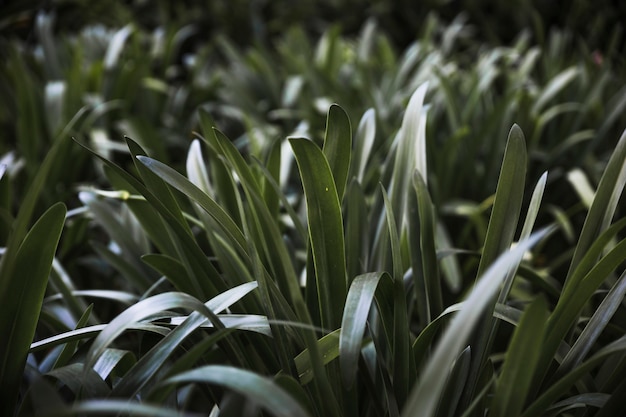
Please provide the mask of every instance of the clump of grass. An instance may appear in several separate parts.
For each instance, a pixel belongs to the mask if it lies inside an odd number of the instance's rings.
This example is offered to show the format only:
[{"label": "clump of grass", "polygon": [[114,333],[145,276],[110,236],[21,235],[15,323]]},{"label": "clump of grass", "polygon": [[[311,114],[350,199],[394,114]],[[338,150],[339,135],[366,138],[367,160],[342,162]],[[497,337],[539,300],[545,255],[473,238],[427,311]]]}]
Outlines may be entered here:
[{"label": "clump of grass", "polygon": [[[423,103],[427,88],[424,84],[412,95],[387,163],[379,167],[368,163],[372,124],[365,120],[354,133],[348,115],[337,105],[329,108],[322,148],[308,138],[292,137],[246,159],[204,112],[201,117],[202,132],[189,148],[185,175],[149,156],[134,140],[126,139],[133,169],[125,169],[96,153],[115,192],[93,188],[82,191],[83,212],[107,237],[93,248],[124,278],[117,290],[63,291],[44,300],[39,334],[50,333],[30,346],[29,388],[20,402],[21,414],[72,415],[102,412],[167,415],[181,411],[218,414],[325,415],[539,415],[583,407],[605,413],[618,409],[625,338],[620,337],[624,275],[615,275],[626,256],[620,236],[626,220],[613,220],[624,183],[626,136],[622,137],[606,167],[569,262],[567,276],[548,276],[537,263],[543,248],[556,238],[556,226],[533,232],[547,183],[545,174],[539,178],[527,207],[524,202],[528,161],[524,136],[518,125],[511,128],[495,189],[482,251],[465,255],[478,258],[478,270],[467,276],[453,266],[462,249],[447,247],[444,236],[453,234],[434,206],[427,163],[426,108]],[[81,311],[71,310],[86,296],[129,305],[116,314],[90,306]],[[368,176],[382,185],[369,192],[359,180]],[[56,333],[66,315],[73,316],[73,327]],[[3,262],[25,265],[21,257],[6,253]],[[468,292],[459,298],[449,296],[462,288]],[[19,276],[11,273],[7,282],[19,283]],[[13,374],[2,382],[16,382]]]},{"label": "clump of grass", "polygon": [[[295,28],[272,47],[243,51],[227,40],[190,53],[181,64],[176,57],[191,32],[186,28],[147,33],[131,25],[118,30],[54,36],[50,16],[36,20],[44,58],[11,42],[0,86],[16,99],[0,112],[0,122],[15,118],[16,150],[1,148],[10,166],[0,169],[0,239],[5,247],[0,264],[0,304],[6,307],[0,322],[0,333],[9,338],[0,348],[0,401],[3,415],[177,414],[262,415],[429,415],[615,415],[621,411],[624,361],[624,221],[619,204],[625,182],[626,134],[613,146],[625,101],[612,67],[565,53],[572,40],[557,32],[537,48],[522,34],[514,45],[481,50],[462,18],[445,27],[432,17],[416,42],[399,54],[373,21],[353,40],[331,27],[316,44]],[[228,64],[211,58],[217,47]],[[198,131],[191,142],[184,136],[192,127]],[[123,131],[135,139],[112,140]]]}]

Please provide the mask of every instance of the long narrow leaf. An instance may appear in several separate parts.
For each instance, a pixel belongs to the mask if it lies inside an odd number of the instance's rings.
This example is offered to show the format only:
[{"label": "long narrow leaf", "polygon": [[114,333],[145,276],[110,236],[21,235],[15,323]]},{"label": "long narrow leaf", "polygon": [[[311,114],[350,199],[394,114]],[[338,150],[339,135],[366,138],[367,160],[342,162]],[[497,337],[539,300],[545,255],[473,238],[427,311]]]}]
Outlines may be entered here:
[{"label": "long narrow leaf", "polygon": [[369,273],[357,276],[351,284],[345,304],[339,341],[339,349],[342,381],[349,390],[354,384],[357,374],[357,366],[368,315],[374,298],[374,294],[381,280],[386,279],[392,280],[388,273]]},{"label": "long narrow leaf", "polygon": [[210,365],[179,374],[166,380],[163,384],[174,384],[205,383],[218,385],[237,392],[265,409],[270,414],[280,417],[305,417],[309,415],[307,411],[296,400],[290,396],[274,382],[252,372],[231,367],[216,365]]},{"label": "long narrow leaf", "polygon": [[622,135],[605,169],[595,194],[592,205],[588,213],[571,262],[566,281],[564,292],[570,284],[570,278],[594,241],[609,225],[626,182],[626,129]]},{"label": "long narrow leaf", "polygon": [[[4,341],[0,344],[0,401],[2,414],[13,415],[13,408],[16,403],[20,383],[30,344],[34,336],[50,271],[65,219],[66,209],[62,203],[57,203],[44,213],[24,238],[15,255],[11,270],[2,269],[3,291],[0,295],[0,300],[3,312],[0,316],[0,332]],[[5,257],[13,254],[5,253]]]},{"label": "long narrow leaf", "polygon": [[547,303],[545,298],[540,297],[530,304],[523,315],[507,350],[504,363],[490,409],[490,417],[501,417],[517,415],[521,413],[532,380],[535,367],[538,361],[546,326],[545,326],[548,315]]},{"label": "long narrow leaf", "polygon": [[418,382],[413,388],[406,405],[401,416],[406,417],[418,414],[422,416],[433,416],[450,370],[450,365],[461,352],[474,326],[481,317],[508,271],[519,258],[519,253],[523,253],[548,233],[544,230],[536,233],[513,249],[499,257],[487,270],[480,279],[466,300],[463,307],[463,313],[455,317],[437,345],[427,365],[421,374]]},{"label": "long narrow leaf", "polygon": [[350,166],[352,145],[352,133],[349,118],[343,109],[337,105],[333,104],[329,109],[327,119],[327,123],[323,151],[331,168],[337,191],[340,202],[343,198],[344,192],[348,178],[348,174]]},{"label": "long narrow leaf", "polygon": [[290,140],[299,168],[307,203],[308,225],[315,267],[318,296],[322,318],[322,327],[330,329],[339,328],[346,295],[346,266],[342,216],[337,192],[329,164],[321,150],[312,142],[306,139],[294,139]]},{"label": "long narrow leaf", "polygon": [[[519,219],[524,191],[527,162],[527,155],[524,136],[519,126],[513,125],[509,133],[497,187],[482,254],[477,272],[478,276],[482,275],[488,266],[492,264],[498,256],[510,247],[513,241]],[[485,313],[485,322],[476,335],[472,344],[472,365],[468,381],[469,388],[465,394],[463,402],[468,405],[473,393],[481,368],[485,362],[494,336],[495,324],[491,314],[496,303],[496,298],[489,301],[488,309]],[[521,255],[519,261],[509,263],[516,269],[521,259]]]}]

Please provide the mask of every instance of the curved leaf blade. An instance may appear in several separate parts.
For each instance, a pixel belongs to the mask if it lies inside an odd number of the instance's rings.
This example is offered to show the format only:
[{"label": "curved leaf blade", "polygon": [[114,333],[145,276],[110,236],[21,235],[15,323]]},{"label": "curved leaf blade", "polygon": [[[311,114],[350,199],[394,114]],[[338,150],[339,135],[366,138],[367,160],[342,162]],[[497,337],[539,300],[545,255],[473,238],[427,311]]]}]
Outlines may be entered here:
[{"label": "curved leaf blade", "polygon": [[166,380],[163,384],[174,384],[205,383],[218,385],[233,390],[246,397],[263,407],[269,413],[278,417],[305,417],[310,414],[292,397],[273,381],[249,371],[221,365],[209,365],[179,374]]},{"label": "curved leaf blade", "polygon": [[357,375],[358,361],[367,319],[374,297],[375,292],[381,280],[386,277],[391,281],[391,277],[385,272],[378,272],[374,273],[368,273],[357,276],[353,281],[348,292],[343,314],[339,344],[339,351],[342,381],[345,387],[349,389],[353,386]]}]

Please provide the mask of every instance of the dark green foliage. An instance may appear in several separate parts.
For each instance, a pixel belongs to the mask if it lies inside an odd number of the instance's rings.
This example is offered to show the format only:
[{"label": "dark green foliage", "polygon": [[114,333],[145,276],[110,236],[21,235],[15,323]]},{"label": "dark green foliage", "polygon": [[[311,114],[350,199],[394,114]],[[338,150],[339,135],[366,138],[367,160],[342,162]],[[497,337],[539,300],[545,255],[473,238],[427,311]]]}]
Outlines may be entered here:
[{"label": "dark green foliage", "polygon": [[[8,12],[0,21],[0,90],[7,98],[0,110],[2,165],[0,169],[0,305],[4,307],[0,328],[8,343],[0,345],[0,400],[3,415],[205,415],[396,416],[615,415],[624,392],[626,219],[620,202],[626,179],[626,133],[616,142],[626,123],[619,31],[605,50],[595,51],[605,36],[592,28],[585,43],[565,29],[547,32],[541,13],[560,25],[583,28],[614,21],[620,5],[588,22],[581,18],[589,6],[576,0],[558,15],[545,3],[513,2],[518,12],[472,33],[472,25],[504,10],[496,0],[486,10],[464,0],[468,14],[449,23],[451,4],[367,1],[319,2],[320,11],[302,27],[295,25],[313,10],[314,2],[304,1],[289,9],[284,2],[104,2],[77,21],[87,2],[51,1],[49,13],[38,14],[38,4],[0,5]],[[343,28],[323,25],[338,14],[347,15]],[[22,17],[33,25],[32,40],[19,27]],[[423,16],[435,5],[443,18]],[[422,23],[417,30],[402,25],[416,18]],[[531,23],[532,31],[519,34],[517,26]],[[255,47],[240,47],[255,36]]]}]

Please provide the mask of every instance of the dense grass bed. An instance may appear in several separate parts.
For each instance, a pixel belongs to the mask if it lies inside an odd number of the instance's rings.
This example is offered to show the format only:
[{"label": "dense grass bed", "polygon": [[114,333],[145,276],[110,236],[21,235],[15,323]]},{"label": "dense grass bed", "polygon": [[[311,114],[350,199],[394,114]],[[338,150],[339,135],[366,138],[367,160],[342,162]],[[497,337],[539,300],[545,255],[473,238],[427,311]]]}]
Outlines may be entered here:
[{"label": "dense grass bed", "polygon": [[[477,26],[486,16],[471,7],[457,18],[443,5],[436,14],[406,5],[405,13],[421,22],[411,35],[388,24],[398,12],[373,3],[340,26],[327,23],[344,9],[331,2],[309,24],[291,25],[312,6],[305,1],[288,16],[271,7],[255,9],[234,1],[231,21],[217,19],[228,12],[220,1],[211,4],[214,28],[206,33],[195,2],[187,2],[188,9],[161,6],[142,16],[144,2],[108,3],[110,14],[90,15],[77,4],[54,2],[53,13],[28,6],[10,8],[0,23],[0,154],[0,415],[10,416],[130,415],[295,416],[614,416],[623,414],[626,360],[626,250],[623,190],[626,180],[626,92],[621,28],[592,29],[614,21],[605,12],[587,25],[588,39],[574,31],[587,3],[573,1],[565,22],[527,1],[515,23],[534,23],[513,36],[506,28]],[[78,11],[86,18],[80,25],[69,18]],[[252,32],[235,36],[238,23]]]}]

